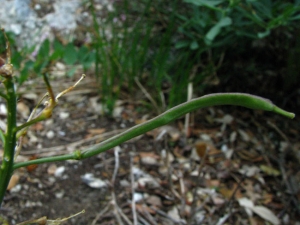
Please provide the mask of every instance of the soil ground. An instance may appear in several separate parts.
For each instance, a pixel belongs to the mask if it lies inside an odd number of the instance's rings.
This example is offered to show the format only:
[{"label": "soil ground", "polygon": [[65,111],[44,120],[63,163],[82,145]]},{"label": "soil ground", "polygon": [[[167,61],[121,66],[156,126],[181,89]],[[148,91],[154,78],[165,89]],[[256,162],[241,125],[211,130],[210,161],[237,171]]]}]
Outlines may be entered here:
[{"label": "soil ground", "polygon": [[[71,225],[102,224],[134,224],[135,215],[139,224],[266,224],[269,220],[276,224],[277,219],[283,224],[296,224],[300,219],[299,199],[300,195],[299,188],[300,175],[299,166],[299,117],[291,120],[266,112],[253,111],[237,107],[216,107],[197,111],[191,114],[190,125],[186,135],[183,118],[169,125],[134,139],[106,152],[82,161],[71,161],[41,164],[36,167],[21,168],[16,171],[16,181],[6,195],[0,214],[12,225],[28,220],[38,219],[44,216],[50,219],[64,218],[84,210],[86,212],[62,223]],[[88,77],[73,93],[61,98],[51,120],[34,125],[28,133],[19,160],[26,160],[46,156],[66,154],[99,142],[144,120],[145,113],[140,113],[138,102],[129,99],[121,101],[113,117],[100,116],[99,110],[101,106],[97,88],[93,79]],[[35,85],[28,83],[22,92],[20,113],[31,110],[39,97],[44,93],[43,84]],[[75,79],[62,79],[52,82],[56,93],[71,85]],[[257,206],[262,206],[262,213],[258,212],[251,215],[242,203],[245,198]],[[84,174],[92,174],[95,179],[83,178]],[[20,115],[20,121],[24,120],[27,115]],[[36,93],[37,97],[30,97],[29,93]],[[265,216],[269,211],[274,214]],[[205,157],[203,149],[207,150]],[[104,182],[104,187],[98,188]]]}]

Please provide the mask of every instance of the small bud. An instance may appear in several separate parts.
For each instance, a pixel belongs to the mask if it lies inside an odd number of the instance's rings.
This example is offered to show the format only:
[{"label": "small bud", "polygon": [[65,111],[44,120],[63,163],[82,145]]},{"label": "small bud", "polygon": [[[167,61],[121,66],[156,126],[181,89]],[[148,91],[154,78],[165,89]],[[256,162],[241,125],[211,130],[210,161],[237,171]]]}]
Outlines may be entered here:
[{"label": "small bud", "polygon": [[[12,64],[5,64],[1,66],[0,69],[0,75],[4,77],[7,77],[12,76],[13,72],[13,68]],[[1,60],[0,61],[0,66],[1,64],[3,59]]]}]

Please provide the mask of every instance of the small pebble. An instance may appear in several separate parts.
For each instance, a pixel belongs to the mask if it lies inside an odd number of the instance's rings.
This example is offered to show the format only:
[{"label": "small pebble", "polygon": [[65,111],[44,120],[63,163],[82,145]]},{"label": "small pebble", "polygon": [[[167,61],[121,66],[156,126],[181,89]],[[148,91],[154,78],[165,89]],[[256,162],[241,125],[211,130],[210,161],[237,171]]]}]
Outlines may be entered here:
[{"label": "small pebble", "polygon": [[54,175],[56,177],[61,177],[65,170],[65,167],[63,166],[59,167],[58,167],[55,172]]},{"label": "small pebble", "polygon": [[48,139],[50,139],[54,138],[55,134],[54,131],[50,130],[51,131],[48,131],[46,135]]}]

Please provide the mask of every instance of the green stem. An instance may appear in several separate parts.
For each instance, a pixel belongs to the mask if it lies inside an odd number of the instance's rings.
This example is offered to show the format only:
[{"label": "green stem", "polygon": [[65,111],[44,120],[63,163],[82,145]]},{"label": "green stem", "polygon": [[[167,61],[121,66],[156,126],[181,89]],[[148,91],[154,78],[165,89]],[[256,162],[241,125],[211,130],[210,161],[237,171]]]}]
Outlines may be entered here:
[{"label": "green stem", "polygon": [[125,142],[126,141],[145,133],[151,130],[169,123],[182,116],[194,110],[206,107],[218,105],[236,105],[245,107],[255,109],[270,111],[280,114],[289,118],[294,118],[294,114],[283,110],[274,105],[271,101],[253,95],[237,93],[226,93],[222,94],[212,94],[204,96],[200,98],[194,99],[190,101],[177,106],[154,118],[144,123],[135,126],[120,134],[106,140],[100,143],[82,151],[76,151],[72,154],[69,154],[60,156],[48,157],[14,164],[13,170],[14,169],[34,164],[38,164],[48,162],[52,162],[72,159],[76,159],[76,160],[88,158],[95,155],[105,151]]},{"label": "green stem", "polygon": [[17,132],[25,128],[37,123],[46,119],[47,119],[46,117],[41,114],[41,115],[36,118],[29,121],[15,128],[14,131]]},{"label": "green stem", "polygon": [[46,157],[38,159],[28,161],[24,162],[15,163],[14,167],[13,168],[14,170],[19,168],[24,167],[35,164],[41,164],[45,163],[54,162],[70,160],[77,160],[82,159],[77,157],[77,154],[71,153],[72,154],[58,155],[59,156]]},{"label": "green stem", "polygon": [[14,158],[14,154],[16,143],[16,134],[15,130],[16,126],[16,95],[12,76],[7,78],[4,82],[5,87],[7,91],[7,109],[8,113],[7,120],[7,130],[5,136],[4,151],[3,158],[0,170],[0,208],[9,182],[13,171]]}]

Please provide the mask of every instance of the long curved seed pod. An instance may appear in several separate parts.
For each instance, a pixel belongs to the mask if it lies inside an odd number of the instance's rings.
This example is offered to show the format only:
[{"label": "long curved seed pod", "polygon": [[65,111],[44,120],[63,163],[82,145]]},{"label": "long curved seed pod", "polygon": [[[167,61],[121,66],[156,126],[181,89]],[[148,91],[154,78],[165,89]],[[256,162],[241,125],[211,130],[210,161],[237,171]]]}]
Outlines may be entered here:
[{"label": "long curved seed pod", "polygon": [[292,119],[295,115],[280,108],[273,104],[270,100],[248,94],[236,93],[220,93],[216,94],[210,94],[187,102],[170,109],[158,116],[141,124],[135,126],[129,129],[124,132],[82,151],[78,150],[71,154],[42,158],[26,162],[16,163],[13,168],[15,169],[33,164],[36,164],[48,162],[61,161],[71,159],[81,159],[88,158],[112,148],[146,132],[169,123],[192,111],[206,107],[221,105],[234,105],[246,107],[252,109],[264,110],[274,112]]}]

